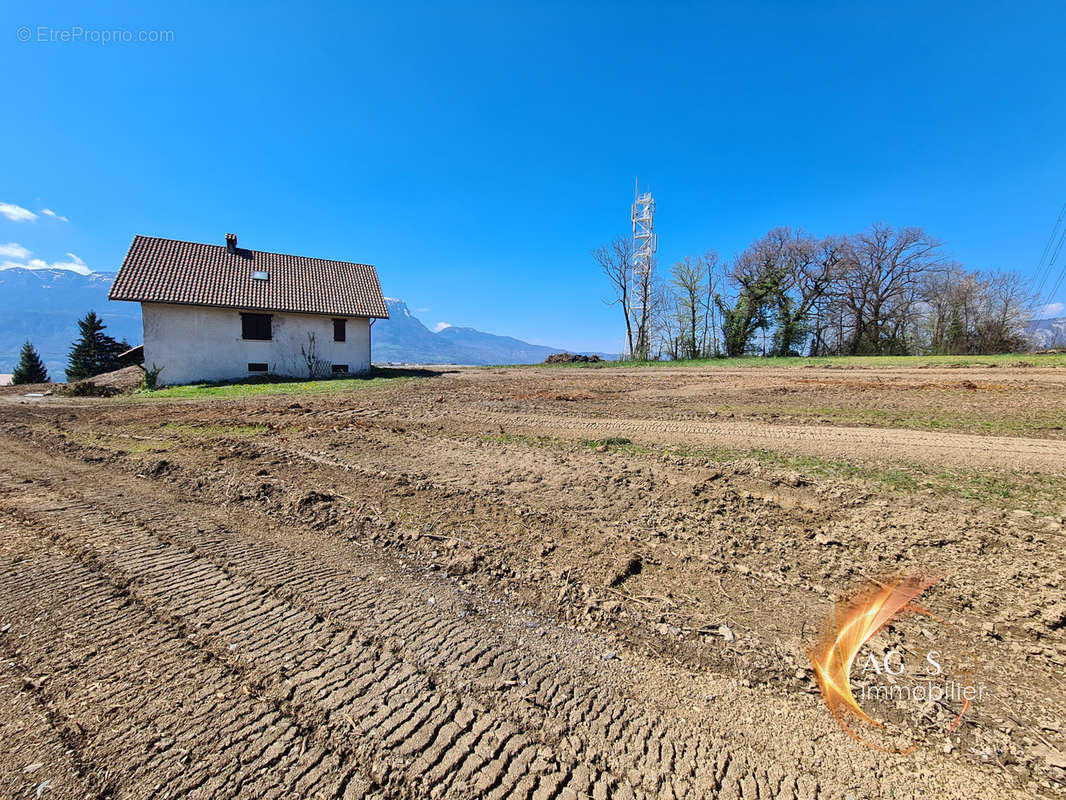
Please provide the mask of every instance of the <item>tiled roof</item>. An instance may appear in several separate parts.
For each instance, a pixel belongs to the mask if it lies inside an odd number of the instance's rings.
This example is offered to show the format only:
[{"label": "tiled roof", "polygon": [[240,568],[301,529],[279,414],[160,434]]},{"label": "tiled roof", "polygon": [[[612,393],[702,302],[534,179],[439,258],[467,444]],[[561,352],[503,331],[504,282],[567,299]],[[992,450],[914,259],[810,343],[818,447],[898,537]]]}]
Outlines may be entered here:
[{"label": "tiled roof", "polygon": [[[238,247],[231,251],[224,245],[212,245],[136,235],[110,291],[109,299],[116,300],[224,307],[266,311],[323,314],[341,317],[356,316],[389,318],[374,266],[369,265],[250,250]],[[253,278],[253,272],[266,272],[266,280]]]}]

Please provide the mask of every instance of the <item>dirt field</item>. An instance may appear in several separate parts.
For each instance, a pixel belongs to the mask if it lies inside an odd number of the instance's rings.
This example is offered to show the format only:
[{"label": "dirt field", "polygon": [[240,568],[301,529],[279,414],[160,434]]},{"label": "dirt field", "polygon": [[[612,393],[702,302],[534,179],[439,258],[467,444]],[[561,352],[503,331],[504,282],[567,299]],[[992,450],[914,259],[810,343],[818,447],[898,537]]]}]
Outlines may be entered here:
[{"label": "dirt field", "polygon": [[[1001,367],[974,369],[459,369],[337,393],[173,401],[0,396],[0,795],[15,797],[507,797],[942,798],[1064,796],[1066,767],[1066,369]],[[953,702],[862,703],[887,728],[852,727],[892,753],[850,739],[823,705],[807,656],[836,600],[860,582],[912,571],[941,577],[920,599],[933,616],[912,615],[870,640],[868,652],[969,654],[985,692],[956,725]]]}]

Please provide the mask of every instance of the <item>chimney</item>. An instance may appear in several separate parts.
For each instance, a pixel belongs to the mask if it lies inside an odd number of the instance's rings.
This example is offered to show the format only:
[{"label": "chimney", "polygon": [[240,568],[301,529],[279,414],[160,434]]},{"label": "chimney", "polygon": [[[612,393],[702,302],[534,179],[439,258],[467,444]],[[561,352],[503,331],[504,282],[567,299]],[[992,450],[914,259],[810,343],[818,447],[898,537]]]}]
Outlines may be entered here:
[{"label": "chimney", "polygon": [[226,248],[229,253],[236,253],[237,247],[237,238],[236,234],[232,233],[227,233],[225,237],[226,241]]}]

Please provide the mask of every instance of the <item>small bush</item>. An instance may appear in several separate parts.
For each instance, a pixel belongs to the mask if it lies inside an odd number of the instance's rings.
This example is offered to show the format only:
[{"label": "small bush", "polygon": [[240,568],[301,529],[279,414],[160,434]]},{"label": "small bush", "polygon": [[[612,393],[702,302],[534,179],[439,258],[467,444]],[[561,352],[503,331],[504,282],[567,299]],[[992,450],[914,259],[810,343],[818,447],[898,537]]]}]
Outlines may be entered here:
[{"label": "small bush", "polygon": [[151,368],[146,368],[144,377],[140,389],[146,391],[154,391],[161,387],[159,380],[159,376],[163,368],[153,364]]},{"label": "small bush", "polygon": [[120,393],[118,389],[111,386],[97,386],[93,381],[78,381],[68,386],[66,393],[68,396],[79,397],[112,397]]}]

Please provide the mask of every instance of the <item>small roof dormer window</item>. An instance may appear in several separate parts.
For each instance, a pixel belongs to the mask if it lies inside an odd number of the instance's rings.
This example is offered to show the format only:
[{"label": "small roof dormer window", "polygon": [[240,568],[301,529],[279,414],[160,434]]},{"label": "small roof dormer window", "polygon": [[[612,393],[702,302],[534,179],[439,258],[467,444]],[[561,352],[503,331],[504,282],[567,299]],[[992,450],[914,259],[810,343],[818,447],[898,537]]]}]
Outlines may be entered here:
[{"label": "small roof dormer window", "polygon": [[255,270],[252,274],[253,279],[256,280],[264,281],[268,280],[269,276],[268,272],[263,270]]}]

